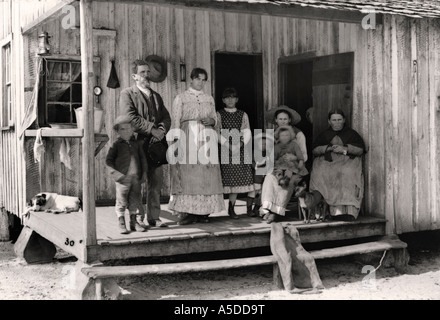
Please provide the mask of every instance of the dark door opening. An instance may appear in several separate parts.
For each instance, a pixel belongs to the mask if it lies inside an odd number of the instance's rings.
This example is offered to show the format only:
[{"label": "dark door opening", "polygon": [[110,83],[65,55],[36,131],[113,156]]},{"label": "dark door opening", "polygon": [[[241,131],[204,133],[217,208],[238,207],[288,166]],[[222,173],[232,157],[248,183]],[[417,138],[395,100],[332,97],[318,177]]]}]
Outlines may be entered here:
[{"label": "dark door opening", "polygon": [[240,98],[237,107],[247,113],[250,121],[251,130],[264,128],[263,93],[262,64],[262,56],[255,54],[241,54],[216,52],[214,55],[214,92],[217,111],[224,107],[222,100],[222,94],[224,90],[229,87],[234,87],[238,91]]},{"label": "dark door opening", "polygon": [[294,109],[301,115],[302,121],[296,126],[305,133],[308,152],[308,167],[311,167],[312,157],[312,147],[313,139],[328,127],[327,115],[330,110],[336,108],[342,109],[346,115],[347,125],[351,126],[352,106],[352,93],[353,71],[354,54],[350,52],[325,56],[309,58],[301,61],[295,60],[280,63],[280,102]]},{"label": "dark door opening", "polygon": [[306,137],[306,141],[308,156],[307,167],[311,166],[312,153],[311,152],[313,136],[313,125],[307,118],[307,111],[313,106],[312,89],[312,79],[313,61],[307,61],[299,63],[286,63],[283,69],[284,75],[283,87],[284,97],[282,104],[286,105],[298,112],[301,116],[301,122],[296,125],[304,134]]}]

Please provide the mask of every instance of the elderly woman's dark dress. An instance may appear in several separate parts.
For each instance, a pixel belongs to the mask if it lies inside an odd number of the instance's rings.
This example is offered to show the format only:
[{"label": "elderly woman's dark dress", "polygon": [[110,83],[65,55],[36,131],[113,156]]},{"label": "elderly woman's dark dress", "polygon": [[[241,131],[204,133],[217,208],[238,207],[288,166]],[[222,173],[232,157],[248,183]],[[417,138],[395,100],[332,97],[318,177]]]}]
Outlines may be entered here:
[{"label": "elderly woman's dark dress", "polygon": [[[335,131],[330,127],[319,135],[315,140],[313,144],[313,155],[315,156],[311,173],[310,190],[316,190],[320,192],[329,205],[331,215],[335,216],[348,214],[357,219],[363,197],[364,189],[364,181],[362,169],[362,156],[365,151],[365,145],[361,136],[353,129],[344,126],[341,131]],[[337,153],[333,152],[332,146],[344,146],[346,151],[343,153]]]}]

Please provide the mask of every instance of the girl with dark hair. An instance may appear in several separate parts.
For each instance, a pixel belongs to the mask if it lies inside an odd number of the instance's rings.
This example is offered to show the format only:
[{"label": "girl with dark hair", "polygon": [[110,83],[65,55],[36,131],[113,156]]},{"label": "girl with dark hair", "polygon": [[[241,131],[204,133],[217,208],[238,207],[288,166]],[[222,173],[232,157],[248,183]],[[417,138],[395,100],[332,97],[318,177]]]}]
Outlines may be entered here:
[{"label": "girl with dark hair", "polygon": [[[253,183],[252,156],[244,146],[250,142],[251,136],[249,120],[248,115],[243,111],[236,108],[239,98],[236,88],[226,88],[222,95],[222,99],[225,106],[226,107],[217,112],[218,125],[217,129],[220,139],[221,146],[220,150],[221,160],[221,168],[223,187],[223,192],[229,195],[228,213],[231,218],[239,219],[234,210],[234,208],[238,193],[248,193],[247,204],[247,215],[252,217],[257,215],[252,210],[252,206],[255,195]],[[232,142],[228,137],[232,136]],[[239,152],[234,152],[234,150],[238,150],[239,147]]]}]

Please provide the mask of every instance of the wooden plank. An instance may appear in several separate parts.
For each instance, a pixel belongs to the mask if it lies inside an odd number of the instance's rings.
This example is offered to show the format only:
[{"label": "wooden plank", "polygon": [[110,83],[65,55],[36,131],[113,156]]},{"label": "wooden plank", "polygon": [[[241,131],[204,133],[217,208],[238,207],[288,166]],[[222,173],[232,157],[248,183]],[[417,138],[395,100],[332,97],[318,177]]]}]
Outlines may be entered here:
[{"label": "wooden plank", "polygon": [[298,19],[297,22],[297,37],[298,49],[298,53],[302,53],[307,51],[307,45],[306,32],[307,32],[306,25],[306,21],[308,20],[302,19]]},{"label": "wooden plank", "polygon": [[238,44],[237,51],[240,52],[248,52],[246,53],[252,52],[251,35],[250,33],[251,29],[250,30],[251,22],[251,16],[248,14],[239,14],[238,19],[238,27],[236,32],[238,33]]},{"label": "wooden plank", "polygon": [[418,59],[417,90],[418,94],[417,119],[417,134],[416,139],[417,149],[415,150],[418,161],[418,174],[417,179],[418,185],[417,187],[418,191],[416,195],[417,199],[417,209],[418,217],[417,222],[419,230],[427,230],[431,229],[431,223],[430,203],[436,200],[432,198],[430,193],[431,187],[431,182],[430,178],[431,174],[430,157],[431,150],[436,150],[430,148],[429,125],[431,114],[430,115],[429,80],[429,74],[431,69],[429,65],[429,29],[427,20],[419,20],[417,29],[418,33],[417,37]]},{"label": "wooden plank", "polygon": [[[83,238],[81,235],[81,231],[76,231],[69,228],[61,228],[52,223],[48,222],[46,219],[42,219],[41,216],[35,213],[31,213],[30,217],[24,220],[24,224],[60,248],[72,254],[83,262],[85,258],[85,254]],[[70,241],[74,241],[72,246]]]},{"label": "wooden plank", "polygon": [[210,27],[209,25],[210,37],[210,50],[213,51],[225,50],[225,36],[224,13],[220,11],[209,11],[209,19]]},{"label": "wooden plank", "polygon": [[385,123],[383,105],[383,99],[384,95],[383,86],[383,37],[382,26],[380,25],[373,31],[369,32],[368,53],[368,70],[370,82],[368,89],[368,99],[363,107],[369,109],[369,116],[366,118],[368,130],[368,161],[365,166],[364,170],[368,170],[368,178],[365,191],[366,197],[365,205],[366,212],[374,212],[385,215],[384,204],[385,206],[385,161],[384,154],[385,144],[384,137]]},{"label": "wooden plank", "polygon": [[[317,20],[340,21],[344,22],[359,23],[364,18],[365,14],[359,11],[347,11],[328,8],[320,8],[309,6],[305,6],[294,4],[285,4],[281,3],[271,4],[270,2],[250,3],[243,1],[217,1],[195,0],[190,1],[184,0],[123,0],[119,2],[132,3],[145,2],[162,6],[173,6],[185,8],[190,8],[194,10],[221,10],[226,12],[239,13],[247,13],[286,17],[292,17]],[[382,23],[382,14],[376,14],[376,24]],[[96,1],[109,1],[107,0],[93,0]]]},{"label": "wooden plank", "polygon": [[94,97],[91,91],[94,85],[93,60],[93,19],[92,4],[90,0],[80,0],[80,7],[81,37],[81,47],[82,57],[81,61],[82,81],[82,104],[83,112],[84,134],[82,141],[82,164],[83,186],[83,211],[84,217],[83,221],[84,233],[84,245],[88,246],[96,244],[96,223],[95,200],[95,170],[94,161],[89,161],[94,158],[94,118],[93,101]]},{"label": "wooden plank", "polygon": [[[224,270],[254,266],[277,264],[276,258],[271,255],[266,256],[262,256],[246,258],[205,261],[164,264],[137,265],[135,266],[122,266],[100,267],[83,268],[82,271],[87,277],[94,279],[131,276],[158,275],[195,272],[199,272],[217,270]],[[397,249],[404,249],[408,246],[403,242],[397,239],[386,239],[377,241],[359,244],[313,251],[310,252],[314,259],[320,259],[340,257],[356,254],[360,254]]]},{"label": "wooden plank", "polygon": [[192,239],[203,238],[210,236],[211,234],[207,232],[202,232],[198,233],[190,234],[189,235]]},{"label": "wooden plank", "polygon": [[108,26],[109,18],[109,9],[108,11],[109,2],[94,2],[92,7],[94,14],[94,27],[98,29],[109,28]]},{"label": "wooden plank", "polygon": [[419,147],[417,141],[418,131],[417,122],[418,116],[417,112],[419,103],[418,101],[419,97],[418,86],[418,52],[417,35],[420,31],[418,21],[414,20],[410,20],[411,54],[411,86],[410,91],[412,99],[411,102],[411,134],[412,150],[411,154],[412,166],[412,183],[413,187],[412,196],[412,222],[413,228],[418,231],[419,227],[418,223],[419,219],[418,197],[419,189],[419,157],[418,159]]},{"label": "wooden plank", "polygon": [[[115,4],[115,28],[118,32],[116,40],[116,44],[115,63],[121,87],[117,90],[116,94],[119,94],[122,89],[130,86],[131,78],[132,73],[130,69],[129,53],[128,42],[129,35],[128,34],[128,8],[126,4],[120,4],[119,2]],[[117,105],[119,105],[119,101],[117,101]]]},{"label": "wooden plank", "polygon": [[307,20],[306,25],[306,45],[307,51],[315,51],[317,48],[317,21],[313,20]]},{"label": "wooden plank", "polygon": [[239,24],[239,14],[235,13],[231,13],[227,12],[224,17],[225,25],[225,47],[226,51],[233,52],[237,52],[239,47],[239,34],[238,30]]},{"label": "wooden plank", "polygon": [[398,160],[397,164],[398,178],[398,183],[396,207],[400,218],[399,221],[401,224],[402,232],[413,231],[412,218],[413,211],[412,200],[412,183],[408,183],[412,180],[412,161],[411,157],[413,145],[412,146],[411,131],[412,133],[411,112],[412,108],[411,103],[412,99],[411,90],[411,73],[412,69],[411,52],[411,43],[410,20],[405,18],[396,17],[397,33],[397,47],[399,75],[398,90],[398,112],[399,116],[398,125],[398,136],[397,152]]},{"label": "wooden plank", "polygon": [[256,15],[252,15],[251,18],[251,42],[252,52],[255,53],[261,53],[262,51],[262,27],[261,20],[260,16]]},{"label": "wooden plank", "polygon": [[395,156],[393,151],[394,147],[392,109],[392,82],[394,78],[391,65],[392,48],[391,41],[391,17],[384,17],[383,38],[383,48],[382,52],[383,56],[383,68],[382,81],[384,98],[383,99],[383,108],[385,128],[384,136],[385,136],[384,146],[385,170],[385,175],[384,214],[387,220],[386,229],[386,233],[389,234],[395,233],[394,208],[394,158]]},{"label": "wooden plank", "polygon": [[360,244],[341,247],[322,249],[324,250],[314,251],[310,252],[314,259],[322,259],[339,257],[357,254],[364,254],[373,252],[390,250],[397,249],[403,249],[407,247],[406,243],[399,240],[378,240],[380,241],[370,242]]},{"label": "wooden plank", "polygon": [[429,112],[430,116],[429,121],[429,137],[430,151],[429,156],[430,178],[430,190],[431,200],[430,204],[431,220],[431,229],[439,229],[440,213],[440,193],[439,172],[439,166],[440,158],[438,158],[438,154],[439,144],[437,143],[440,136],[438,133],[438,127],[439,123],[436,116],[440,110],[439,105],[438,96],[440,96],[440,85],[439,81],[440,77],[440,58],[438,53],[440,48],[440,30],[439,25],[436,20],[430,20],[429,29],[429,70],[429,90],[430,94],[429,101]]},{"label": "wooden plank", "polygon": [[[270,25],[270,17],[265,16],[261,16],[262,32],[262,39],[266,39],[262,43],[262,56],[263,78],[263,94],[264,104],[266,111],[272,107],[271,101],[272,95],[270,88],[273,76],[271,72],[270,64],[271,58],[272,60],[270,48],[272,44]],[[271,119],[265,119],[265,127],[266,123],[270,123]]]},{"label": "wooden plank", "polygon": [[[195,27],[196,27],[195,15],[195,11],[183,10],[184,34],[184,54],[187,71],[188,76],[193,68],[197,67],[196,55],[195,52],[197,51],[195,35],[196,33]],[[190,81],[189,75],[187,78],[187,85]]]},{"label": "wooden plank", "polygon": [[160,274],[162,275],[167,274],[195,272],[200,272],[212,270],[226,270],[234,268],[238,268],[261,265],[269,265],[275,263],[275,258],[272,256],[263,256],[261,257],[246,258],[223,260],[205,261],[165,264],[155,264],[149,265],[127,266],[101,267],[82,268],[82,272],[87,276],[93,279],[129,276],[137,276],[153,274],[156,275]]},{"label": "wooden plank", "polygon": [[[391,115],[393,132],[392,130],[393,140],[394,142],[394,137],[398,137],[399,109],[399,81],[400,73],[398,61],[397,32],[397,18],[392,16],[391,25],[391,62],[392,79],[391,83],[392,95],[392,113]],[[398,180],[399,173],[398,170],[398,163],[399,155],[397,154],[398,150],[398,143],[396,142],[392,151],[393,159],[392,165],[393,167],[393,183],[394,213],[395,229],[397,234],[402,233],[401,218],[398,216],[400,208],[396,207],[399,200],[397,196],[399,191]]]}]

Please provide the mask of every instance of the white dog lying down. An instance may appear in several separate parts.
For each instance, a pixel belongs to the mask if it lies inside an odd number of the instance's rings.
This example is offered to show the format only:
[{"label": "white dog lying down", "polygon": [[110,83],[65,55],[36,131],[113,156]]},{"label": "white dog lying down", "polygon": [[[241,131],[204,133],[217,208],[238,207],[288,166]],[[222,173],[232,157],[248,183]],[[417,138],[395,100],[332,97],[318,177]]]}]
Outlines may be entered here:
[{"label": "white dog lying down", "polygon": [[40,193],[33,197],[28,204],[29,211],[44,211],[54,213],[68,213],[78,211],[82,208],[82,203],[81,199],[77,197],[61,195],[55,193],[43,192],[45,193]]}]

